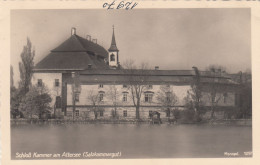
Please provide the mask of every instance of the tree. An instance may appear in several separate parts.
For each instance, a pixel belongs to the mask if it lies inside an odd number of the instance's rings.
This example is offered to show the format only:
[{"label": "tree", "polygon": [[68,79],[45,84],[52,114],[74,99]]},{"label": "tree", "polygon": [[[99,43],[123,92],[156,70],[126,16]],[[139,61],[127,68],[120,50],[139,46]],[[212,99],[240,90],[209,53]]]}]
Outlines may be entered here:
[{"label": "tree", "polygon": [[215,110],[219,102],[223,95],[221,92],[221,91],[225,91],[225,87],[224,86],[220,84],[219,77],[221,77],[223,73],[226,73],[225,68],[221,66],[214,65],[210,65],[206,70],[211,72],[211,80],[208,85],[209,86],[207,95],[210,101],[211,109],[211,119],[214,119],[215,115]]},{"label": "tree", "polygon": [[22,94],[23,95],[25,95],[29,90],[29,88],[31,84],[31,78],[32,78],[34,62],[33,62],[35,54],[35,52],[36,51],[32,50],[32,46],[31,42],[29,38],[27,38],[27,43],[26,47],[25,45],[21,54],[21,62],[19,62],[20,79],[19,83],[19,87]]},{"label": "tree", "polygon": [[159,90],[156,96],[158,102],[166,112],[167,114],[168,112],[168,118],[170,118],[171,111],[173,113],[174,113],[173,111],[173,107],[175,106],[178,101],[178,99],[174,92],[173,91],[172,87],[171,87],[167,85],[161,85]]},{"label": "tree", "polygon": [[112,85],[110,86],[109,87],[108,93],[107,95],[109,99],[110,99],[113,104],[114,108],[114,113],[112,115],[114,118],[117,117],[117,109],[120,96],[120,94],[116,86],[117,85]]},{"label": "tree", "polygon": [[239,98],[239,114],[237,114],[237,117],[240,118],[251,118],[252,116],[252,83],[251,72],[252,71],[248,70],[247,71],[243,73],[241,71],[239,74],[240,79],[239,82],[239,90],[238,92],[240,97]]},{"label": "tree", "polygon": [[98,116],[98,112],[100,112],[100,110],[99,106],[102,101],[100,98],[100,97],[99,93],[96,92],[92,89],[87,92],[88,94],[87,98],[90,102],[92,105],[92,111],[94,112],[95,118],[96,120]]},{"label": "tree", "polygon": [[77,72],[73,72],[72,74],[72,78],[73,82],[71,88],[72,86],[72,95],[73,111],[73,122],[75,117],[76,101],[80,98],[78,98],[81,91],[81,86],[79,77],[79,73]]},{"label": "tree", "polygon": [[195,75],[192,80],[191,85],[191,89],[187,91],[187,95],[185,99],[185,104],[187,109],[190,110],[194,110],[194,117],[196,121],[199,121],[200,119],[201,110],[202,102],[202,87],[200,73],[197,67],[193,67],[193,69],[195,73]]},{"label": "tree", "polygon": [[23,118],[23,114],[19,111],[19,105],[23,96],[19,91],[19,89],[18,89],[14,86],[13,75],[14,75],[13,72],[13,68],[14,67],[10,66],[10,106],[11,118],[16,118],[19,114],[21,118],[22,116]]},{"label": "tree", "polygon": [[148,70],[148,64],[146,63],[141,63],[140,67],[137,68],[133,60],[129,60],[125,62],[123,71],[127,80],[128,84],[129,84],[128,87],[130,91],[132,100],[134,105],[136,109],[136,119],[140,120],[140,115],[139,111],[140,111],[141,100],[143,92],[143,91],[147,86],[150,74],[150,70]]},{"label": "tree", "polygon": [[33,114],[34,115],[38,116],[39,119],[41,119],[43,114],[49,112],[50,108],[51,110],[50,104],[52,100],[48,90],[46,86],[43,83],[41,87],[37,86],[36,85],[32,86],[23,99],[19,106],[20,110],[24,112],[28,116],[31,118],[33,118]]},{"label": "tree", "polygon": [[14,83],[13,76],[14,76],[12,64],[10,67],[10,88],[13,88],[14,87]]}]

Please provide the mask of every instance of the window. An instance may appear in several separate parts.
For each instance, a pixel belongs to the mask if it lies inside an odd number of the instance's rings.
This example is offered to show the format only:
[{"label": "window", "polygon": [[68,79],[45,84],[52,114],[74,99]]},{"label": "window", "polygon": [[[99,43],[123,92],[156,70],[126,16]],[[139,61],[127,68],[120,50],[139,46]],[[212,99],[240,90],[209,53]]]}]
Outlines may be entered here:
[{"label": "window", "polygon": [[166,92],[166,101],[169,102],[171,101],[171,92]]},{"label": "window", "polygon": [[71,117],[72,115],[72,111],[67,111],[67,116]]},{"label": "window", "polygon": [[223,99],[224,103],[227,103],[227,95],[228,97],[227,93],[224,93],[223,95],[224,99],[223,97],[224,101]]},{"label": "window", "polygon": [[127,93],[125,93],[127,92],[123,93],[123,102],[127,102]]},{"label": "window", "polygon": [[100,113],[100,117],[103,117],[103,110],[101,110]]},{"label": "window", "polygon": [[123,88],[127,88],[127,85],[123,84]]},{"label": "window", "polygon": [[79,117],[79,110],[75,110],[75,116],[78,117]]},{"label": "window", "polygon": [[78,102],[79,102],[79,93],[75,93],[75,101]]},{"label": "window", "polygon": [[169,107],[166,111],[166,117],[170,117],[170,110]]},{"label": "window", "polygon": [[152,85],[148,85],[148,89],[152,89],[154,87]]},{"label": "window", "polygon": [[123,112],[123,116],[126,117],[127,117],[127,110],[124,110]]},{"label": "window", "polygon": [[111,54],[110,59],[110,61],[115,61],[115,55],[113,54]]},{"label": "window", "polygon": [[100,102],[104,100],[104,92],[99,92],[99,100]]},{"label": "window", "polygon": [[42,80],[43,79],[38,79],[37,85],[38,87],[42,87],[42,83],[43,85]]},{"label": "window", "polygon": [[61,97],[60,96],[56,96],[56,103],[55,101],[56,108],[61,108]]},{"label": "window", "polygon": [[55,79],[55,87],[59,87],[59,79]]},{"label": "window", "polygon": [[99,88],[103,88],[103,84],[99,84]]},{"label": "window", "polygon": [[152,102],[152,98],[153,94],[151,93],[145,93],[145,102],[147,102],[151,103]]}]

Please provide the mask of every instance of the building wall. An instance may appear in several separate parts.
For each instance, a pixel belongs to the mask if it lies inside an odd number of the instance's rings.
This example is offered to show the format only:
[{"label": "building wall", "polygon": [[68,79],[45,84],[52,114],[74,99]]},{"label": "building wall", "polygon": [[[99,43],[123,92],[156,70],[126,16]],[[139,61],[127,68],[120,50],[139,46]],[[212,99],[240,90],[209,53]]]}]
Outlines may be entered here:
[{"label": "building wall", "polygon": [[[100,88],[100,84],[82,84],[81,89],[79,96],[79,101],[75,103],[76,109],[80,112],[79,116],[87,118],[94,119],[95,118],[93,108],[93,104],[90,100],[89,95],[98,95],[99,92],[102,92],[104,95],[104,100],[100,103],[95,103],[99,105],[99,109],[103,111],[103,116],[98,116],[99,119],[111,119],[112,115],[112,112],[115,108],[112,101],[110,92],[116,88],[117,94],[117,114],[119,118],[135,118],[136,114],[136,110],[133,104],[131,96],[130,89],[128,88],[124,88],[122,84],[118,85],[108,84],[101,84],[104,86]],[[157,97],[158,93],[163,85],[152,85],[152,88],[145,88],[144,92],[153,92],[152,102],[145,102],[145,97],[144,93],[142,94],[140,110],[140,118],[148,119],[149,115],[149,111],[156,111],[160,112],[162,120],[167,118],[165,110],[159,102],[158,103]],[[178,101],[176,105],[178,109],[182,109],[185,104],[184,98],[187,96],[187,91],[190,90],[190,85],[184,85],[182,86],[178,85],[170,85],[171,90],[174,92],[178,99]],[[217,96],[219,99],[217,106],[224,106],[226,107],[235,106],[235,93],[230,92],[226,92],[226,94],[222,93],[218,93]],[[71,84],[67,84],[67,107],[68,105],[67,111],[68,117],[72,117],[73,104],[72,99],[72,89]],[[202,95],[202,100],[205,106],[210,106],[210,100],[209,93],[203,92]],[[128,92],[127,96],[127,100],[125,103],[123,100],[123,92]],[[124,117],[124,111],[127,111],[127,117]]]},{"label": "building wall", "polygon": [[[235,106],[235,93],[233,92],[220,92],[222,93],[217,93],[216,96],[216,106]],[[209,93],[203,92],[202,95],[202,101],[205,107],[206,106],[211,106],[211,95]]]},{"label": "building wall", "polygon": [[[42,79],[43,84],[47,87],[52,98],[51,107],[54,108],[55,100],[56,100],[56,96],[61,96],[62,79],[62,74],[60,73],[34,73],[32,79],[32,83],[33,85],[37,85],[38,81],[38,79]],[[55,79],[58,79],[59,81],[59,87],[56,87],[55,84]]]},{"label": "building wall", "polygon": [[[132,97],[131,96],[131,92],[129,88],[125,88],[120,84],[121,85],[101,84],[104,86],[100,88],[100,84],[89,84],[87,85],[81,85],[81,91],[79,95],[79,101],[75,103],[77,104],[75,105],[92,105],[92,104],[89,98],[90,97],[94,95],[98,95],[99,91],[104,93],[104,99],[101,104],[102,105],[113,105],[112,99],[113,98],[111,97],[116,95],[111,93],[116,90],[113,89],[116,88],[117,98],[117,104],[125,106],[129,105],[133,105]],[[148,88],[145,88],[144,92],[153,92],[152,102],[145,102],[145,95],[143,92],[141,99],[141,104],[145,106],[160,106],[160,103],[156,100],[157,95],[160,90],[161,85],[152,85],[152,88],[146,87]],[[190,88],[191,87],[187,85],[181,86],[171,85],[172,90],[178,98],[178,101],[176,105],[180,106],[184,105],[184,97],[186,97],[187,93],[187,92]],[[72,85],[68,83],[67,88],[67,105],[71,105],[73,104],[72,100]],[[127,101],[123,101],[123,93],[127,93]]]}]

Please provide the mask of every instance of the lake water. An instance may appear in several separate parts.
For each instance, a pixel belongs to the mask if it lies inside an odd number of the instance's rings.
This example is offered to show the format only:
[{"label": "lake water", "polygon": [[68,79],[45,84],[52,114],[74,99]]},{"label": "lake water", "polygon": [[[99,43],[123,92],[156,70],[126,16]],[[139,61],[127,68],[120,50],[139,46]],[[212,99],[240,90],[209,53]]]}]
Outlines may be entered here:
[{"label": "lake water", "polygon": [[[53,154],[62,154],[57,159],[64,159],[68,157],[62,157],[63,152],[77,153],[81,153],[80,159],[95,158],[112,158],[110,157],[87,157],[83,157],[83,154],[90,153],[120,153],[119,157],[113,157],[117,158],[184,158],[237,157],[237,152],[240,157],[245,157],[244,152],[252,152],[252,128],[243,126],[226,126],[194,125],[152,125],[144,124],[140,125],[124,124],[72,124],[70,125],[17,125],[11,127],[11,155],[12,159],[19,159],[18,155],[22,153],[51,154],[53,160]],[[227,153],[233,153],[233,156],[227,156]]]}]

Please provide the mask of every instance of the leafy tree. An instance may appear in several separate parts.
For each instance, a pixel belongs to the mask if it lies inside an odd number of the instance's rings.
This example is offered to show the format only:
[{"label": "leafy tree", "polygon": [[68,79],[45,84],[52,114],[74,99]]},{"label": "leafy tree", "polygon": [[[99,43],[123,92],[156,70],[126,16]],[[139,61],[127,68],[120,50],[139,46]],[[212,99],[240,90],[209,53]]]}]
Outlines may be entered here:
[{"label": "leafy tree", "polygon": [[22,96],[20,94],[19,89],[18,89],[14,86],[13,75],[14,75],[13,72],[13,68],[14,67],[10,66],[10,106],[11,114],[11,118],[16,118],[19,114],[21,118],[22,116],[23,118],[23,114],[18,110],[19,108],[19,104]]},{"label": "leafy tree", "polygon": [[239,74],[240,79],[239,82],[240,83],[239,90],[239,96],[240,94],[239,103],[239,112],[237,115],[238,118],[251,118],[252,116],[252,82],[251,73],[252,72],[248,71],[243,73],[241,71]]},{"label": "leafy tree", "polygon": [[33,70],[34,62],[33,62],[35,54],[35,52],[36,51],[32,50],[32,46],[31,42],[29,38],[27,38],[27,43],[26,47],[25,45],[21,54],[21,62],[19,62],[20,79],[19,84],[20,92],[21,90],[23,96],[24,95],[29,91],[30,84],[31,86],[31,81]]},{"label": "leafy tree", "polygon": [[50,106],[51,100],[52,102],[51,96],[47,93],[49,93],[47,88],[43,83],[41,87],[37,86],[36,85],[32,86],[23,99],[19,107],[21,111],[22,111],[28,116],[31,118],[35,115],[38,116],[39,119],[41,119],[43,114],[47,112],[51,109]]}]

